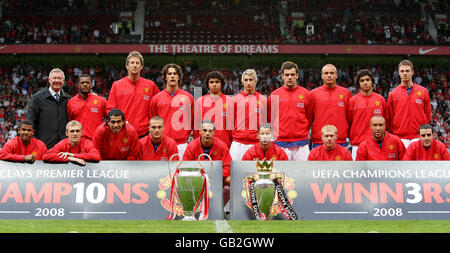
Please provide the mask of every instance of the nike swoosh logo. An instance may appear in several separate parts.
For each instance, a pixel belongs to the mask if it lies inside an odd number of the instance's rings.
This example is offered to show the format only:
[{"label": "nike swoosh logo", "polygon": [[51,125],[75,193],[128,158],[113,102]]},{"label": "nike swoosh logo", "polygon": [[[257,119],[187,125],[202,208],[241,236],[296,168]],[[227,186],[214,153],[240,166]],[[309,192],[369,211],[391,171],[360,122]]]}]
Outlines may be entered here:
[{"label": "nike swoosh logo", "polygon": [[0,49],[1,50],[7,46],[1,46]]},{"label": "nike swoosh logo", "polygon": [[437,47],[425,50],[422,49],[422,46],[419,50],[419,54],[422,55],[426,54],[439,48],[437,48]]}]

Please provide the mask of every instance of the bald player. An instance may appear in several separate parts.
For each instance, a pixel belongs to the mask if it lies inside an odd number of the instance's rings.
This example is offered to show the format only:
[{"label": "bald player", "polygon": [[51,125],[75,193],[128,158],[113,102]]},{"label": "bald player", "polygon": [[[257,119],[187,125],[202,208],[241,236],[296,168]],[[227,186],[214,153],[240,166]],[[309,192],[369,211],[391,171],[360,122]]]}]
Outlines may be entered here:
[{"label": "bald player", "polygon": [[400,138],[395,135],[386,132],[386,122],[384,117],[380,115],[374,115],[370,120],[370,127],[372,135],[366,138],[360,145],[357,152],[356,160],[360,160],[364,161],[369,160],[402,160],[406,150],[403,143]]}]

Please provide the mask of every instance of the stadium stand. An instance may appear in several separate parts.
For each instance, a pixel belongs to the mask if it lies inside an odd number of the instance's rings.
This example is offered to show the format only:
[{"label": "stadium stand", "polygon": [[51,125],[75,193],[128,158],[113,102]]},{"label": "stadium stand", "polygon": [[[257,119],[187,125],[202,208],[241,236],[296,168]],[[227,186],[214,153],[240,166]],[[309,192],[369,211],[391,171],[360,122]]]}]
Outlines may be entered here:
[{"label": "stadium stand", "polygon": [[[183,0],[150,0],[145,2],[142,38],[139,43],[273,43],[325,44],[450,45],[450,29],[447,21],[448,0],[396,1],[346,1],[342,0],[332,1],[255,0],[241,1],[232,0],[218,1]],[[134,21],[122,13],[138,13],[138,1],[114,0],[68,0],[64,1],[44,0],[33,1],[17,0],[5,0],[0,3],[0,44],[33,43],[113,43],[134,42],[120,35],[129,33],[133,28]],[[48,66],[27,64],[14,66],[4,65],[0,66],[0,146],[14,136],[17,123],[23,119],[32,93],[47,85]],[[416,69],[415,82],[427,87],[430,92],[433,107],[432,124],[436,127],[440,139],[450,148],[448,108],[450,104],[450,94],[448,84],[450,72],[435,66],[422,66]],[[76,93],[75,83],[81,73],[90,73],[94,81],[94,91],[106,98],[113,82],[126,75],[124,66],[91,65],[87,67],[67,66],[63,69],[66,75],[65,89],[72,95]],[[395,66],[380,65],[371,66],[352,66],[338,69],[339,85],[346,87],[355,94],[359,90],[354,81],[355,73],[363,67],[369,67],[375,75],[376,91],[386,97],[399,81]],[[259,78],[258,91],[267,96],[282,84],[278,66],[256,65]],[[194,87],[204,86],[203,81],[208,70],[186,64],[184,68],[184,78],[182,88],[193,93]],[[225,93],[232,96],[240,91],[240,78],[243,68],[221,69],[226,78]],[[300,84],[310,90],[320,85],[320,68],[300,68]],[[145,67],[143,74],[162,88],[160,69]]]}]

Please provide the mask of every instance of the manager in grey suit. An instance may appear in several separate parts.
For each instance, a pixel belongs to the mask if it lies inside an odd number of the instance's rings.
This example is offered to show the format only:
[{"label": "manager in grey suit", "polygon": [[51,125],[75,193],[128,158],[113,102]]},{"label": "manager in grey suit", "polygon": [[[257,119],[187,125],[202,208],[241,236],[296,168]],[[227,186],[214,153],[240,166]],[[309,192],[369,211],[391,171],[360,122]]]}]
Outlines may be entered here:
[{"label": "manager in grey suit", "polygon": [[65,133],[65,127],[68,121],[67,103],[71,96],[64,92],[62,89],[65,79],[64,73],[60,68],[55,68],[50,71],[48,79],[50,86],[39,91],[33,95],[27,111],[27,118],[33,122],[35,126],[35,136],[46,144],[47,148],[50,149],[61,140],[67,137]]}]

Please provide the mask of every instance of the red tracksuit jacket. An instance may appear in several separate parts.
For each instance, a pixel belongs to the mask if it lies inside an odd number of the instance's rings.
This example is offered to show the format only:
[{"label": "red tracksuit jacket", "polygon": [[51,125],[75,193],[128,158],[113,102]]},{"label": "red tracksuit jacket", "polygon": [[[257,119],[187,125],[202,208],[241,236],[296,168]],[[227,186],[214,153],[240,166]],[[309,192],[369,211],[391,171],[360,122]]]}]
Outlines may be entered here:
[{"label": "red tracksuit jacket", "polygon": [[[155,151],[151,140],[151,136],[149,135],[139,140],[141,146],[141,150],[139,160],[143,160],[164,161],[169,161],[170,157],[174,154],[178,153],[177,145],[175,141],[170,137],[164,136],[163,137],[156,151]],[[172,160],[179,160],[179,156],[175,156]]]},{"label": "red tracksuit jacket", "polygon": [[386,101],[384,97],[378,94],[373,92],[370,96],[366,96],[361,93],[359,93],[349,99],[347,110],[347,114],[348,122],[350,126],[350,134],[349,132],[350,143],[357,146],[367,138],[372,136],[372,132],[370,128],[370,120],[372,116],[377,115],[385,116]]},{"label": "red tracksuit jacket", "polygon": [[124,129],[121,130],[118,134],[114,134],[109,128],[108,126],[102,125],[98,127],[94,135],[93,141],[94,145],[100,153],[102,160],[138,160],[140,151],[140,144],[137,133],[133,126],[127,123]]},{"label": "red tracksuit jacket", "polygon": [[434,139],[431,146],[426,150],[420,140],[413,142],[409,145],[403,158],[403,160],[450,160],[450,156],[445,145],[439,141]]},{"label": "red tracksuit jacket", "polygon": [[103,118],[106,118],[107,114],[107,102],[105,98],[91,93],[87,97],[86,101],[78,94],[70,99],[67,104],[67,109],[69,121],[74,120],[78,120],[82,125],[83,131],[83,137],[87,138],[91,140],[94,134],[97,127],[103,123]]},{"label": "red tracksuit jacket", "polygon": [[359,146],[357,152],[356,160],[360,161],[373,160],[402,160],[405,153],[406,149],[403,143],[400,138],[390,133],[386,132],[381,148],[378,143],[374,140],[372,136],[370,136],[363,141]]},{"label": "red tracksuit jacket", "polygon": [[399,85],[389,94],[386,113],[388,125],[387,126],[388,131],[396,135],[402,139],[411,139],[418,138],[418,129],[421,125],[430,123],[431,117],[431,111],[430,98],[427,89],[417,84],[414,84],[409,96],[405,86]]},{"label": "red tracksuit jacket", "polygon": [[234,128],[232,132],[232,136],[233,140],[243,144],[255,144],[259,142],[257,135],[259,125],[265,121],[267,121],[267,98],[256,91],[254,94],[249,95],[243,91],[233,97],[234,111]]},{"label": "red tracksuit jacket", "polygon": [[44,157],[44,161],[57,162],[67,162],[69,158],[60,158],[60,155],[57,154],[61,152],[66,152],[73,153],[75,158],[84,159],[82,160],[93,162],[100,161],[101,159],[99,151],[95,148],[93,143],[89,139],[85,138],[81,138],[80,143],[72,147],[68,138],[62,140],[58,143],[52,148],[48,150]]},{"label": "red tracksuit jacket", "polygon": [[24,145],[21,140],[19,136],[16,136],[4,145],[2,149],[0,149],[0,160],[4,160],[20,162],[24,162],[24,158],[26,155],[35,154],[37,160],[43,160],[43,157],[47,150],[45,143],[40,140],[35,138],[31,138],[29,145]]},{"label": "red tracksuit jacket", "polygon": [[139,136],[146,134],[148,131],[150,106],[150,102],[153,96],[154,96],[160,91],[153,81],[140,77],[136,83],[131,82],[128,76],[113,83],[109,96],[107,104],[107,108],[108,112],[113,109],[116,108],[120,109],[124,114],[126,119],[136,130]]},{"label": "red tracksuit jacket", "polygon": [[[221,160],[223,167],[223,178],[230,176],[231,157],[229,153],[229,150],[225,143],[219,139],[213,136],[213,143],[209,153],[209,155],[213,161],[216,160]],[[198,161],[198,156],[204,153],[201,143],[200,136],[189,143],[183,156],[183,160],[190,161],[188,160],[193,160]],[[200,160],[208,160],[204,155]]]},{"label": "red tracksuit jacket", "polygon": [[335,126],[338,130],[338,136],[337,143],[345,143],[348,136],[349,126],[346,116],[346,109],[348,106],[348,101],[352,96],[351,92],[347,89],[338,85],[332,88],[328,88],[325,84],[311,91],[315,102],[314,116],[311,133],[313,143],[323,143],[321,139],[321,130],[323,126],[330,124]]},{"label": "red tracksuit jacket", "polygon": [[284,150],[273,143],[271,143],[269,149],[264,153],[260,145],[260,143],[258,143],[246,151],[242,159],[243,160],[263,160],[264,158],[267,160],[273,159],[278,160],[289,160],[287,155]]},{"label": "red tracksuit jacket", "polygon": [[[307,140],[313,118],[314,108],[314,101],[310,91],[300,86],[298,86],[292,90],[286,88],[283,86],[271,93],[270,97],[269,97],[267,110],[270,117],[270,121],[273,125],[274,129],[274,133],[278,133],[276,141],[292,142],[302,140]],[[278,122],[276,121],[277,115],[272,115],[271,107],[278,107],[273,109],[278,110]],[[278,95],[278,104],[276,104],[277,97]]]},{"label": "red tracksuit jacket", "polygon": [[[163,134],[175,140],[177,144],[182,144],[186,143],[191,131],[193,127],[194,103],[194,99],[191,94],[179,88],[174,92],[173,96],[165,89],[154,96],[151,102],[150,118],[156,115],[163,117],[165,129]],[[148,132],[148,125],[147,130]]]},{"label": "red tracksuit jacket", "polygon": [[345,148],[337,144],[335,148],[333,150],[329,151],[326,150],[323,145],[321,145],[311,150],[311,151],[308,157],[308,161],[352,161],[352,157],[349,151]]},{"label": "red tracksuit jacket", "polygon": [[[229,148],[231,144],[231,136],[232,120],[233,114],[227,113],[232,104],[232,99],[224,94],[221,94],[220,97],[212,97],[208,94],[203,96],[195,101],[194,110],[194,128],[193,137],[195,138],[199,137],[199,128],[200,123],[204,120],[212,120],[215,124],[215,133],[214,137],[221,139]],[[221,119],[216,119],[215,115],[221,115]],[[227,121],[229,121],[228,126],[231,129],[227,129]]]}]

